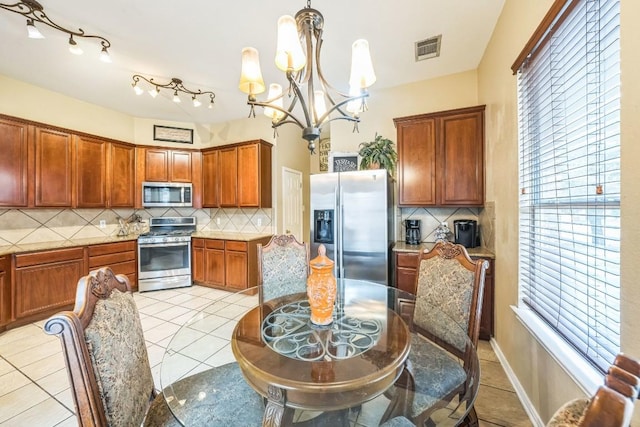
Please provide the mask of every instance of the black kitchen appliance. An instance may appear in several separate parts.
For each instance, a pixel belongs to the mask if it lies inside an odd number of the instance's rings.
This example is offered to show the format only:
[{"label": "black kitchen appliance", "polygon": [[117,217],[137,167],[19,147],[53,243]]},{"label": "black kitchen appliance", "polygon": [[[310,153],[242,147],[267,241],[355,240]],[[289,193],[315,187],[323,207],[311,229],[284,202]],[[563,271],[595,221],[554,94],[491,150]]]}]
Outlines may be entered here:
[{"label": "black kitchen appliance", "polygon": [[421,240],[421,230],[420,232],[421,224],[421,220],[417,219],[404,220],[405,228],[405,241],[407,244],[411,244],[415,245],[420,244]]},{"label": "black kitchen appliance", "polygon": [[477,246],[478,227],[476,220],[454,220],[454,235],[456,244],[460,244],[468,248],[473,248]]}]

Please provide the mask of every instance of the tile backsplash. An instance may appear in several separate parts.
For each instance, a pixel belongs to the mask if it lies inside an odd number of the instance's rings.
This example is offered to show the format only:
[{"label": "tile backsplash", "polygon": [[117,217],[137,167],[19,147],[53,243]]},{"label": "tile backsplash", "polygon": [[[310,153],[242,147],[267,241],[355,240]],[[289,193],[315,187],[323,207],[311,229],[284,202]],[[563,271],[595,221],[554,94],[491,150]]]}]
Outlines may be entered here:
[{"label": "tile backsplash", "polygon": [[[150,217],[169,216],[196,216],[198,231],[222,231],[248,233],[271,233],[273,226],[272,209],[235,209],[152,208],[149,209],[0,209],[0,246],[19,244],[24,244],[110,236],[116,236],[119,230],[118,218],[128,218],[135,214],[139,215],[147,224]],[[105,227],[100,229],[100,223],[104,219]]]},{"label": "tile backsplash", "polygon": [[404,220],[409,219],[417,219],[421,220],[421,240],[426,243],[435,242],[435,231],[441,222],[446,222],[452,233],[449,237],[450,242],[454,240],[453,233],[453,221],[461,219],[470,219],[478,221],[480,232],[481,245],[489,250],[493,250],[493,233],[495,217],[492,202],[487,202],[484,208],[400,208],[398,218],[400,219],[397,232],[398,240],[405,240],[405,233]]}]

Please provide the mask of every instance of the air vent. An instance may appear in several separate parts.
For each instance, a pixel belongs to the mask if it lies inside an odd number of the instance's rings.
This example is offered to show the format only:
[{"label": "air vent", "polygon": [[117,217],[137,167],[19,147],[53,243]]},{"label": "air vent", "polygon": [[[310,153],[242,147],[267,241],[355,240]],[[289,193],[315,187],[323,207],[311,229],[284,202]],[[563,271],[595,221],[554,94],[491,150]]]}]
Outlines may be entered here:
[{"label": "air vent", "polygon": [[438,35],[424,40],[419,41],[415,43],[415,56],[417,61],[438,57],[440,55],[440,51],[441,41],[442,35]]}]

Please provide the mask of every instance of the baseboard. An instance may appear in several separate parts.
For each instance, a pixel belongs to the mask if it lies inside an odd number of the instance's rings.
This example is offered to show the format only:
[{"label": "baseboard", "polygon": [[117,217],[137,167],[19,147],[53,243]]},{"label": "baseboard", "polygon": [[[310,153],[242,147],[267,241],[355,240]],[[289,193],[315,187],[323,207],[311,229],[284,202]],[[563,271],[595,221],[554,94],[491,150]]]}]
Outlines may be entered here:
[{"label": "baseboard", "polygon": [[512,369],[506,359],[496,341],[492,338],[490,342],[496,356],[500,362],[517,395],[523,406],[523,407],[534,427],[545,427],[545,425],[540,418],[540,417]]}]

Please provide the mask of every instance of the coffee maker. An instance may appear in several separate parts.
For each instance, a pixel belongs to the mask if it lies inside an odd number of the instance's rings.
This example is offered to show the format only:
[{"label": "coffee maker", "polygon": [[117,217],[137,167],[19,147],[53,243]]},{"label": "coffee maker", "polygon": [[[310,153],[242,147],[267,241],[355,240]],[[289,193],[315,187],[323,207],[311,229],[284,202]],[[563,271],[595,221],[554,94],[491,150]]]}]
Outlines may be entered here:
[{"label": "coffee maker", "polygon": [[421,220],[417,219],[404,220],[405,230],[405,243],[415,245],[420,244],[421,240],[421,230],[420,232],[421,224]]},{"label": "coffee maker", "polygon": [[477,246],[478,230],[477,225],[477,221],[473,220],[454,220],[454,231],[455,243],[460,244],[467,248],[473,248]]}]

